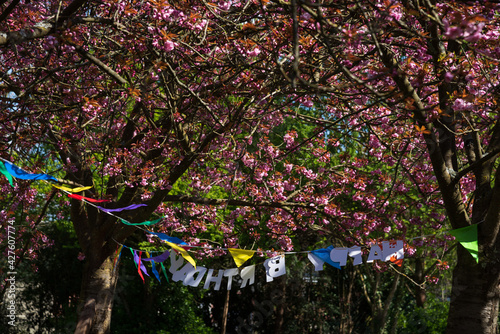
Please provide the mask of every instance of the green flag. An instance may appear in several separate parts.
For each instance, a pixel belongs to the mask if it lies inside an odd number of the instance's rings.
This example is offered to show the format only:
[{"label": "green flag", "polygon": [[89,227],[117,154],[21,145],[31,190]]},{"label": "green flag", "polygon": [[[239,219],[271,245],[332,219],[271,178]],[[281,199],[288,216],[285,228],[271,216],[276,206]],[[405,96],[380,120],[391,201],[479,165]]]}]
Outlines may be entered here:
[{"label": "green flag", "polygon": [[120,219],[123,224],[130,225],[145,225],[147,226],[156,224],[160,222],[163,218],[163,217],[152,221],[147,221],[139,223],[129,223],[129,222],[122,219]]},{"label": "green flag", "polygon": [[463,247],[467,249],[477,262],[478,264],[478,243],[477,224],[475,224],[462,228],[451,230],[449,233],[453,235],[460,242]]},{"label": "green flag", "polygon": [[6,176],[11,186],[14,187],[13,184],[13,180],[12,176],[7,170],[3,162],[1,160],[0,163],[0,172]]}]

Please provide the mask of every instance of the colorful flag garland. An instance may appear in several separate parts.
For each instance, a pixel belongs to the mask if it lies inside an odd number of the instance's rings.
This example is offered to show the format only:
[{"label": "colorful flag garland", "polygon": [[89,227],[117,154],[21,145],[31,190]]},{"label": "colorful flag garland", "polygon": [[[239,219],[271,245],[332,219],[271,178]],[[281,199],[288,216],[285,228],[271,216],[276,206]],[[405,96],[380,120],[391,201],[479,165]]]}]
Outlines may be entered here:
[{"label": "colorful flag garland", "polygon": [[[168,283],[168,277],[163,263],[170,257],[170,267],[169,271],[172,275],[172,280],[176,282],[181,281],[185,285],[197,287],[205,277],[204,289],[209,289],[214,282],[214,289],[219,290],[224,280],[227,280],[227,290],[231,290],[233,283],[233,277],[240,276],[240,289],[253,284],[255,280],[255,265],[243,267],[237,263],[238,259],[243,260],[248,256],[252,256],[256,251],[233,249],[227,249],[237,264],[239,268],[221,269],[211,269],[196,265],[192,261],[185,262],[186,258],[182,253],[179,257],[173,252],[166,251],[159,255],[153,257],[146,251],[146,257],[142,258],[143,251],[130,249],[140,277],[145,282],[144,274],[149,275],[143,262],[151,262],[151,269],[157,280],[161,282],[155,261],[159,262],[165,277]],[[339,269],[346,265],[348,256],[353,259],[353,266],[363,263],[358,260],[358,246],[347,248],[335,248],[331,246],[307,252],[309,259],[314,258],[312,262],[316,271],[322,270],[325,262]],[[402,240],[395,241],[385,241],[380,244],[372,246],[382,261],[389,261],[397,265],[401,265],[404,255],[402,251],[404,244]],[[271,282],[276,278],[286,274],[285,260],[286,254],[270,257],[262,263],[266,273],[266,282]],[[178,245],[167,242],[169,246],[176,250],[183,249]],[[245,252],[244,258],[239,256]]]},{"label": "colorful flag garland", "polygon": [[[319,249],[308,252],[308,258],[314,265],[316,271],[321,270],[324,262],[339,269],[346,264],[348,256],[353,257],[355,266],[362,262],[360,247],[355,246],[349,249],[331,247]],[[376,260],[389,261],[401,267],[403,256],[403,241],[389,242],[384,241],[382,245],[375,245],[371,247],[367,262],[370,263]],[[21,168],[1,158],[0,165],[0,171],[8,180],[13,187],[13,177],[28,180],[41,180],[59,182],[56,178],[47,174],[38,174],[26,172]],[[479,263],[478,248],[477,224],[449,231],[471,255]],[[196,270],[196,263],[186,250],[178,245],[188,245],[179,238],[169,236],[163,233],[148,232],[158,237],[173,249],[180,253],[183,258]],[[64,186],[50,184],[56,188],[69,193],[67,197],[91,203],[111,202],[109,200],[88,198],[73,193],[88,190],[91,186],[71,188]],[[254,255],[256,251],[230,248],[227,249],[232,256],[238,268]],[[147,257],[143,260],[152,262],[152,272],[160,282],[160,277],[155,265],[155,261],[160,262],[165,278],[169,281],[163,263],[170,253],[167,251],[153,260],[146,251]],[[143,262],[141,260],[142,251],[136,251],[131,249],[139,274],[144,281],[143,273],[149,276]],[[132,210],[148,205],[144,204],[133,204],[126,207],[109,209],[94,205],[97,208],[109,214],[126,210]],[[138,223],[131,223],[120,218],[121,222],[127,225],[136,226],[140,225],[147,226],[159,223],[164,218]],[[274,263],[275,273],[281,273],[282,269],[277,267],[276,263],[280,263],[280,258],[276,258],[265,260],[265,263]],[[114,269],[121,256],[122,245],[118,250],[115,258]],[[274,277],[269,265],[266,271],[268,281]],[[208,276],[213,274],[213,269],[210,269]],[[207,278],[208,284],[213,278]],[[281,261],[284,265],[284,254]]]}]

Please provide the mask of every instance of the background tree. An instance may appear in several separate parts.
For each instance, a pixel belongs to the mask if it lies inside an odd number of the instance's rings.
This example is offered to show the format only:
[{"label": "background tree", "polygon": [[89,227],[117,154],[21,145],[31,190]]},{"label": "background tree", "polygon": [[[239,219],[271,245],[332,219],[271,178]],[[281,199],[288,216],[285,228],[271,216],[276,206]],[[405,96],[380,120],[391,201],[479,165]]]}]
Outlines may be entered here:
[{"label": "background tree", "polygon": [[[498,126],[497,122],[498,56],[497,4],[487,2],[477,3],[425,1],[334,2],[315,4],[297,1],[274,6],[276,12],[286,8],[291,15],[291,35],[287,58],[293,69],[288,81],[307,92],[318,92],[322,103],[330,107],[333,119],[348,119],[351,127],[357,128],[361,124],[369,127],[375,141],[367,143],[389,164],[396,163],[409,177],[420,192],[429,194],[438,190],[453,229],[478,224],[480,252],[480,264],[476,263],[464,248],[458,247],[458,261],[454,271],[452,298],[448,320],[448,332],[472,332],[497,333],[499,278],[497,259],[498,245],[497,235],[500,225],[498,217],[497,188]],[[421,175],[426,175],[432,169],[438,188],[430,189],[422,182]]]}]

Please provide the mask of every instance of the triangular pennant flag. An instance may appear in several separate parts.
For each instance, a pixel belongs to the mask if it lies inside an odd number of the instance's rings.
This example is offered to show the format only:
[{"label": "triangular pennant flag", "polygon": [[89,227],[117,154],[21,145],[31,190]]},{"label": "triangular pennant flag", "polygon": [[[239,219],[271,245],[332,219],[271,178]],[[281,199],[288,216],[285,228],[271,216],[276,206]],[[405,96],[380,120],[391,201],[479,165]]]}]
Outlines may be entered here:
[{"label": "triangular pennant flag", "polygon": [[146,256],[147,256],[143,261],[147,259],[150,261],[151,261],[152,267],[152,271],[153,273],[160,283],[161,283],[160,277],[156,268],[155,263],[150,256],[149,252],[146,251]]},{"label": "triangular pennant flag", "polygon": [[144,258],[143,261],[151,261],[162,262],[166,260],[169,256],[169,251],[166,251],[160,255],[153,257],[148,258]]},{"label": "triangular pennant flag", "polygon": [[82,187],[71,188],[64,186],[60,186],[52,184],[52,186],[58,189],[60,189],[64,191],[75,193],[77,192],[81,192],[92,188],[92,186],[88,186]]},{"label": "triangular pennant flag", "polygon": [[147,221],[139,223],[131,223],[122,219],[120,219],[123,224],[130,225],[143,225],[147,226],[156,224],[163,220],[163,217],[152,221]]},{"label": "triangular pennant flag", "polygon": [[142,276],[143,275],[139,272],[141,271],[144,272],[148,277],[149,275],[146,268],[144,264],[141,260],[142,251],[139,251],[139,254],[136,253],[138,252],[131,249],[133,254],[134,254],[134,261],[137,265],[138,270],[140,275]]},{"label": "triangular pennant flag", "polygon": [[467,249],[476,261],[478,263],[479,259],[478,258],[478,242],[477,223],[469,226],[449,231],[449,233],[453,235],[461,244],[465,249]]},{"label": "triangular pennant flag", "polygon": [[242,265],[254,255],[256,251],[240,249],[228,248],[228,249],[232,256],[238,268]]},{"label": "triangular pennant flag", "polygon": [[150,233],[157,236],[159,238],[164,241],[176,244],[185,245],[187,245],[184,241],[176,237],[172,237],[167,235],[163,233],[149,232]]},{"label": "triangular pennant flag", "polygon": [[168,277],[166,271],[166,270],[164,266],[163,262],[160,262],[161,267],[164,275],[167,281],[168,283],[169,281]]},{"label": "triangular pennant flag", "polygon": [[323,261],[336,268],[341,269],[340,264],[339,262],[333,262],[330,257],[330,253],[334,248],[333,246],[329,246],[329,247],[321,249],[319,249],[311,251],[312,255],[313,254]]},{"label": "triangular pennant flag", "polygon": [[179,252],[183,258],[193,265],[194,268],[196,268],[196,264],[194,260],[188,253],[186,250],[176,244],[166,241],[167,244],[171,247]]},{"label": "triangular pennant flag", "polygon": [[142,251],[140,251],[138,257],[138,272],[140,276],[143,281],[144,284],[145,282],[145,280],[143,276],[141,271],[142,269],[141,259]]},{"label": "triangular pennant flag", "polygon": [[151,261],[152,269],[152,271],[153,273],[160,283],[161,283],[161,280],[154,261]]},{"label": "triangular pennant flag", "polygon": [[0,161],[0,171],[8,180],[11,186],[14,187],[13,183],[13,179],[12,176],[7,170],[5,166],[4,162]]},{"label": "triangular pennant flag", "polygon": [[137,269],[137,256],[133,249],[131,248],[129,248],[133,256],[134,262],[134,263],[136,266]]},{"label": "triangular pennant flag", "polygon": [[4,164],[7,171],[13,176],[20,179],[33,180],[48,180],[57,182],[58,180],[54,177],[50,175],[46,174],[37,174],[29,173],[25,171],[19,167],[9,162],[5,161],[4,160]]},{"label": "triangular pennant flag", "polygon": [[94,203],[109,202],[113,201],[112,200],[104,199],[94,199],[86,197],[81,196],[76,194],[68,194],[68,197],[73,198],[79,200],[83,200]]},{"label": "triangular pennant flag", "polygon": [[110,209],[104,208],[96,205],[97,208],[103,211],[108,213],[111,212],[120,212],[126,210],[132,210],[136,209],[140,207],[147,206],[146,204],[133,204],[126,207]]}]

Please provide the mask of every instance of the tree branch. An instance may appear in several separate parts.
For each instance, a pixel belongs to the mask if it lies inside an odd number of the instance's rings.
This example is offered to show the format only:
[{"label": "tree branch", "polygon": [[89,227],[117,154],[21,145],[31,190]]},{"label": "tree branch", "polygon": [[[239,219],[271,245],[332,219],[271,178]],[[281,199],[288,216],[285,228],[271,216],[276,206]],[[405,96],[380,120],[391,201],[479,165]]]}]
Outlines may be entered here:
[{"label": "tree branch", "polygon": [[213,199],[187,196],[183,195],[166,195],[163,200],[167,202],[192,203],[206,205],[228,205],[235,206],[258,207],[287,208],[299,208],[316,209],[316,207],[311,205],[307,203],[291,202],[277,201],[252,201],[232,199]]},{"label": "tree branch", "polygon": [[4,21],[10,14],[18,4],[21,1],[19,0],[13,0],[5,10],[0,16],[0,22]]},{"label": "tree branch", "polygon": [[467,167],[461,170],[456,174],[451,183],[451,185],[455,185],[459,182],[461,178],[476,168],[496,157],[500,152],[500,147],[498,148],[497,148],[493,151],[485,155],[480,159],[471,164]]},{"label": "tree branch", "polygon": [[97,58],[90,54],[81,47],[76,45],[70,44],[71,45],[75,47],[75,49],[80,55],[93,63],[98,67],[105,73],[112,77],[114,79],[119,83],[123,85],[127,84],[127,81],[116,72]]},{"label": "tree branch", "polygon": [[57,27],[60,27],[72,15],[82,7],[89,0],[75,0],[66,7],[56,20],[53,16],[47,20],[38,23],[33,26],[28,28],[6,33],[0,31],[0,45],[17,44],[33,39],[44,37],[55,31]]}]

